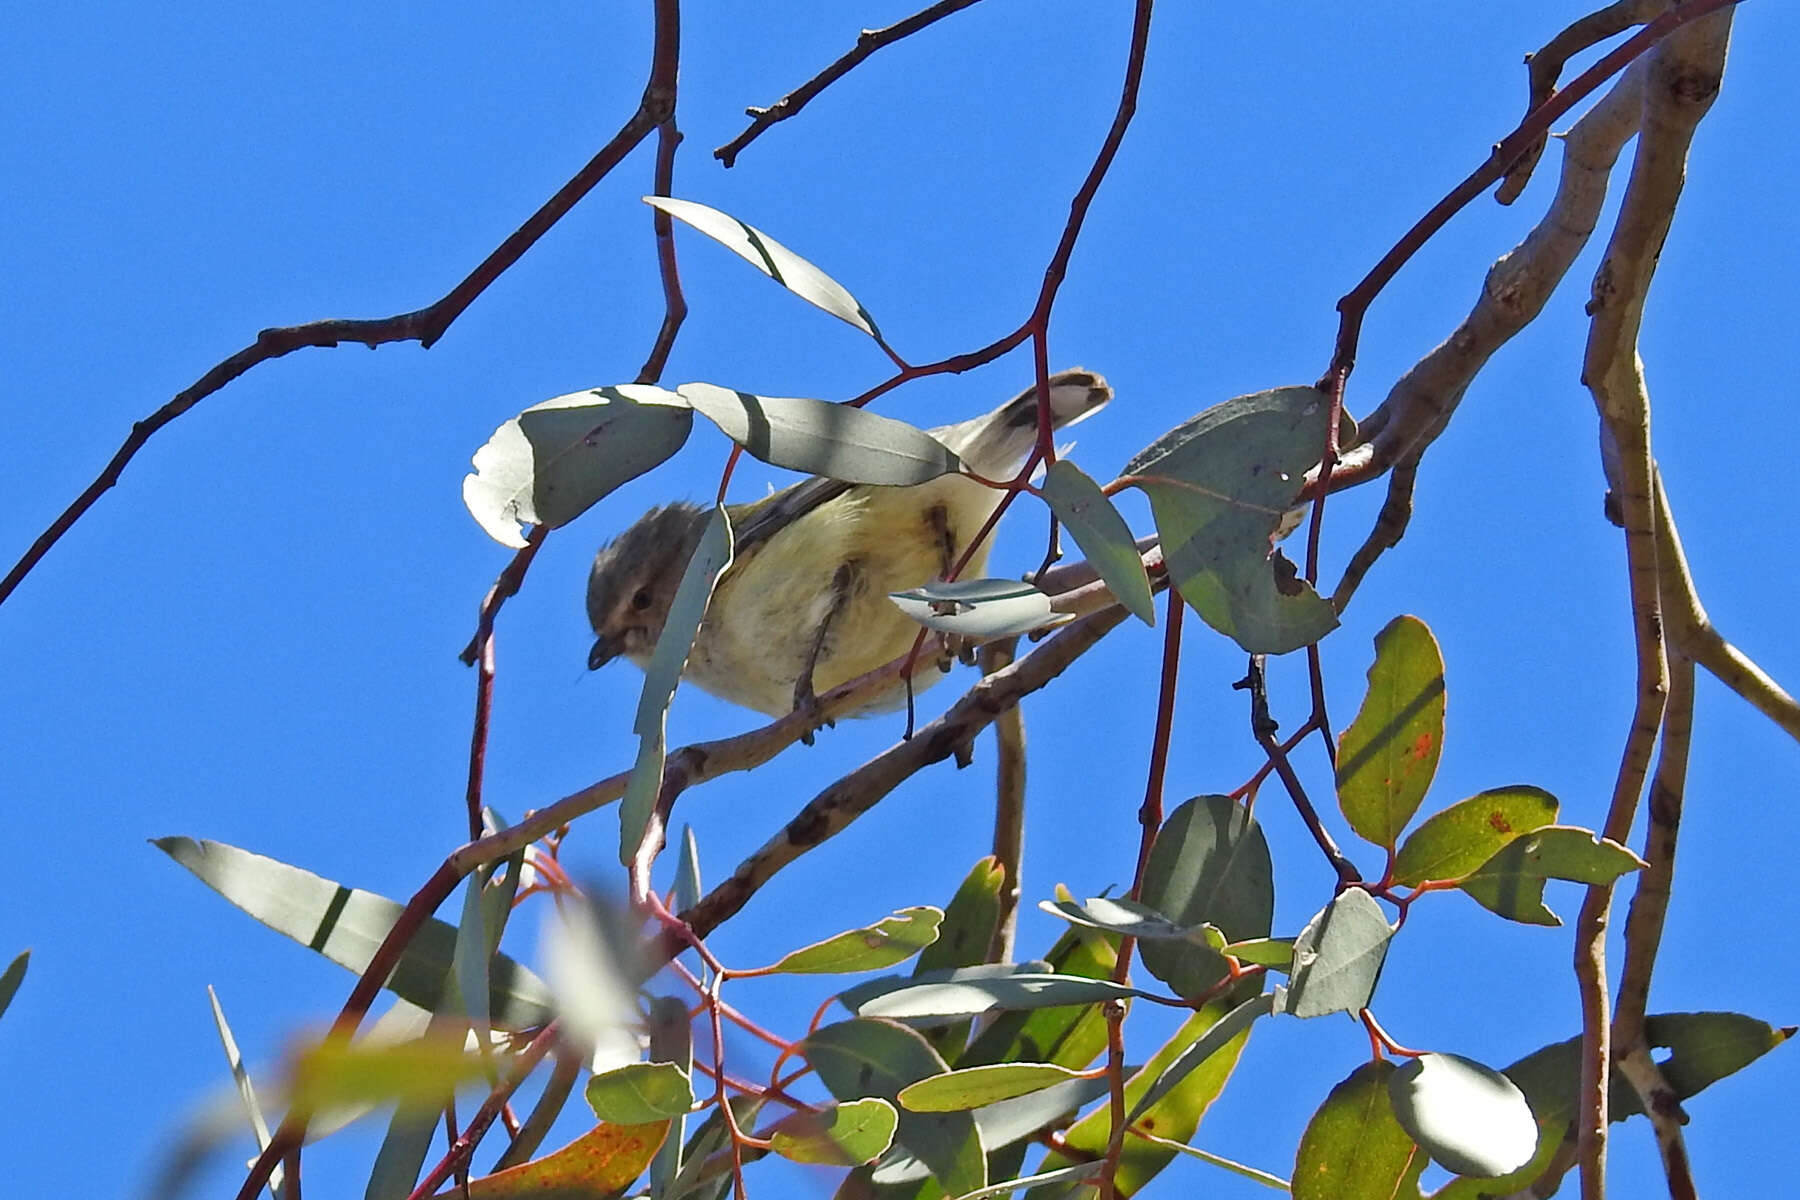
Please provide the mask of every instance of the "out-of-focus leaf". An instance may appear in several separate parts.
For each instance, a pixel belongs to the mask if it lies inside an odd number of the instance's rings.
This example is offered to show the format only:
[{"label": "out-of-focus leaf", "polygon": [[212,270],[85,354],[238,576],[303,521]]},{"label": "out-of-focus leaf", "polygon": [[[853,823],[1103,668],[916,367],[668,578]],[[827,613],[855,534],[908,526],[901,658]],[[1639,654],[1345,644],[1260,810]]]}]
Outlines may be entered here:
[{"label": "out-of-focus leaf", "polygon": [[[1741,1014],[1726,1012],[1652,1014],[1646,1021],[1646,1038],[1653,1050],[1668,1050],[1667,1058],[1659,1063],[1662,1075],[1679,1100],[1687,1100],[1715,1082],[1738,1071],[1794,1035],[1794,1027],[1780,1028]],[[1531,1107],[1539,1132],[1539,1151],[1532,1164],[1499,1179],[1464,1178],[1455,1180],[1433,1194],[1433,1200],[1480,1200],[1526,1187],[1541,1172],[1545,1161],[1554,1153],[1575,1117],[1574,1101],[1579,1071],[1579,1037],[1540,1048],[1506,1068],[1503,1073],[1517,1085]],[[1609,1092],[1609,1115],[1615,1123],[1642,1113],[1634,1088],[1615,1072]]]},{"label": "out-of-focus leaf", "polygon": [[687,1073],[675,1064],[666,1062],[639,1062],[618,1067],[592,1077],[585,1088],[585,1097],[599,1120],[621,1125],[637,1125],[686,1115],[693,1106],[694,1099]]},{"label": "out-of-focus leaf", "polygon": [[1306,470],[1320,460],[1331,406],[1326,395],[1312,387],[1288,387],[1237,397],[1189,419],[1133,458],[1125,470],[1150,499],[1169,574],[1184,599],[1207,623],[1251,653],[1281,654],[1315,642],[1338,625],[1335,612],[1272,546],[1277,529],[1301,489]]},{"label": "out-of-focus leaf", "polygon": [[666,714],[718,577],[731,564],[733,540],[730,522],[724,505],[715,507],[681,578],[667,618],[647,668],[633,727],[641,742],[621,805],[620,861],[629,867],[640,846],[661,786],[665,751]]},{"label": "out-of-focus leaf", "polygon": [[[1206,1038],[1229,1012],[1227,1002],[1220,1001],[1201,1006],[1125,1083],[1126,1112],[1137,1112],[1133,1126],[1182,1143],[1193,1138],[1206,1111],[1222,1092],[1240,1056],[1249,1032],[1247,1021],[1216,1050],[1200,1055],[1201,1059],[1158,1099],[1145,1105],[1144,1099],[1190,1047]],[[1127,1135],[1114,1182],[1119,1196],[1130,1196],[1143,1189],[1176,1155],[1171,1149]],[[1104,1156],[1111,1132],[1111,1106],[1103,1106],[1072,1124],[1063,1136],[1066,1144],[1078,1154]],[[1040,1165],[1040,1170],[1063,1166],[1069,1159],[1052,1151]]]},{"label": "out-of-focus leaf", "polygon": [[1338,1012],[1354,1013],[1367,1006],[1379,977],[1387,947],[1394,933],[1377,901],[1361,888],[1346,889],[1309,922],[1294,943],[1291,980],[1286,989],[1285,1012],[1303,1018]]},{"label": "out-of-focus leaf", "polygon": [[1429,1159],[1396,1120],[1386,1085],[1395,1068],[1391,1062],[1379,1060],[1363,1064],[1331,1091],[1324,1103],[1313,1115],[1301,1139],[1291,1182],[1294,1200],[1415,1200],[1420,1194],[1418,1180]]},{"label": "out-of-focus leaf", "polygon": [[1445,705],[1444,665],[1437,643],[1425,624],[1413,616],[1400,616],[1391,621],[1375,638],[1376,658],[1368,673],[1368,689],[1358,714],[1340,738],[1336,776],[1340,806],[1352,828],[1368,841],[1391,850],[1423,800],[1436,771],[1442,745]]},{"label": "out-of-focus leaf", "polygon": [[848,931],[789,953],[767,970],[771,972],[798,974],[847,973],[881,969],[904,961],[935,941],[944,915],[942,910],[929,906],[915,906],[903,910],[870,926]]},{"label": "out-of-focus leaf", "polygon": [[901,1090],[897,1098],[902,1107],[914,1112],[932,1112],[968,1110],[1040,1091],[1079,1076],[1067,1068],[1045,1063],[1008,1063],[970,1067],[923,1079]]},{"label": "out-of-focus leaf", "polygon": [[1550,793],[1535,787],[1521,785],[1485,791],[1459,802],[1426,819],[1400,846],[1392,871],[1393,882],[1413,887],[1428,879],[1459,880],[1477,869],[1514,838],[1555,822],[1560,804]]},{"label": "out-of-focus leaf", "polygon": [[[893,1103],[902,1088],[920,1079],[943,1073],[948,1066],[917,1031],[887,1021],[855,1019],[823,1027],[807,1036],[799,1048],[826,1087],[840,1102],[873,1096]],[[967,1112],[914,1113],[900,1112],[895,1151],[903,1149],[923,1162],[948,1193],[957,1194],[986,1186],[985,1154],[973,1119]],[[882,1178],[879,1164],[874,1177]]]},{"label": "out-of-focus leaf", "polygon": [[1623,846],[1578,827],[1544,826],[1514,839],[1458,884],[1462,890],[1498,915],[1523,923],[1557,926],[1562,922],[1542,901],[1543,886],[1548,877],[1590,884],[1608,883],[1628,871],[1644,867],[1643,861]]},{"label": "out-of-focus leaf", "polygon": [[639,1060],[641,1051],[637,1027],[636,983],[644,972],[635,966],[637,943],[631,920],[615,906],[606,903],[596,894],[547,911],[543,944],[544,961],[562,1032],[569,1043],[579,1048],[590,1069],[600,1073]]},{"label": "out-of-focus leaf", "polygon": [[1048,468],[1041,489],[1042,497],[1121,604],[1146,624],[1155,626],[1155,611],[1149,579],[1130,528],[1101,488],[1075,464],[1060,458]]},{"label": "out-of-focus leaf", "polygon": [[931,434],[895,418],[814,398],[762,396],[705,383],[681,384],[678,394],[756,458],[781,467],[850,483],[899,486],[921,483],[961,469],[961,459]]},{"label": "out-of-focus leaf", "polygon": [[1219,1018],[1217,1022],[1173,1058],[1161,1075],[1155,1077],[1127,1115],[1126,1125],[1135,1125],[1141,1117],[1177,1087],[1187,1076],[1236,1039],[1258,1019],[1271,1013],[1276,997],[1274,993],[1264,993],[1244,1001]]},{"label": "out-of-focus leaf", "polygon": [[[1149,905],[1123,898],[1098,897],[1079,902],[1070,900],[1040,901],[1039,908],[1049,914],[1077,924],[1113,932],[1143,940],[1182,940],[1205,946],[1211,945],[1203,927],[1196,929],[1175,922]],[[1223,937],[1217,938],[1218,946],[1224,945]]]},{"label": "out-of-focus leaf", "polygon": [[[1209,795],[1188,800],[1172,812],[1157,833],[1147,865],[1142,893],[1143,902],[1181,926],[1194,927],[1209,923],[1234,942],[1269,936],[1274,902],[1270,853],[1261,829],[1243,806],[1222,795]],[[1147,941],[1140,948],[1145,968],[1186,998],[1202,995],[1228,975],[1228,967],[1221,956],[1188,943]]]},{"label": "out-of-focus leaf", "polygon": [[459,1030],[452,1036],[430,1036],[392,1044],[344,1043],[333,1038],[300,1052],[290,1066],[289,1095],[291,1103],[302,1112],[356,1105],[396,1103],[433,1108],[446,1102],[459,1084],[486,1076],[484,1059],[467,1051],[465,1034]]},{"label": "out-of-focus leaf", "polygon": [[[225,898],[261,922],[353,972],[361,974],[403,910],[399,904],[373,893],[349,888],[299,868],[222,843],[167,836],[152,843]],[[448,984],[456,937],[453,926],[430,918],[421,925],[384,985],[420,1008],[439,1012],[450,998]],[[490,966],[489,1014],[496,1028],[517,1030],[546,1024],[553,1017],[548,989],[536,975],[507,956],[496,954]]]},{"label": "out-of-focus leaf", "polygon": [[718,210],[696,202],[662,196],[644,196],[644,202],[684,222],[728,248],[799,297],[879,340],[880,336],[873,319],[845,288],[805,259],[752,226]]},{"label": "out-of-focus leaf", "polygon": [[441,1114],[435,1106],[403,1104],[394,1108],[365,1187],[364,1200],[403,1200],[413,1191],[435,1135]]},{"label": "out-of-focus leaf", "polygon": [[28,967],[30,951],[26,950],[17,955],[0,974],[0,1016],[6,1011],[24,978]]},{"label": "out-of-focus leaf", "polygon": [[555,528],[568,523],[619,486],[669,459],[684,443],[692,427],[692,408],[677,394],[650,385],[626,384],[567,394],[538,404],[503,424],[473,456],[474,472],[464,478],[464,505],[488,535],[504,545],[522,549],[521,524]]},{"label": "out-of-focus leaf", "polygon": [[[649,1053],[651,1062],[672,1064],[691,1080],[692,1074],[692,1048],[690,1019],[686,1004],[675,996],[655,996],[650,1000],[649,1023]],[[667,1193],[683,1164],[686,1114],[672,1116],[670,1130],[650,1167],[651,1194],[659,1199]]]},{"label": "out-of-focus leaf", "polygon": [[893,1105],[884,1099],[868,1098],[829,1106],[815,1111],[800,1110],[776,1123],[769,1135],[773,1150],[783,1157],[796,1162],[833,1166],[854,1166],[874,1161],[891,1146],[899,1118]]},{"label": "out-of-focus leaf", "polygon": [[890,598],[907,617],[928,628],[947,633],[980,638],[1011,636],[1071,621],[1074,615],[1053,610],[1049,596],[1030,584],[1015,580],[985,578],[930,583],[905,591],[889,593]]},{"label": "out-of-focus leaf", "polygon": [[1155,997],[1152,993],[1108,981],[1047,974],[1015,974],[986,979],[966,979],[955,982],[923,984],[892,990],[860,1005],[859,1016],[895,1019],[936,1018],[961,1019],[998,1011],[1087,1004],[1138,997]]},{"label": "out-of-focus leaf", "polygon": [[[602,1124],[551,1155],[470,1181],[468,1191],[471,1200],[588,1200],[621,1192],[644,1172],[667,1132],[668,1121],[629,1126]],[[462,1195],[459,1189],[440,1194],[441,1200]]]},{"label": "out-of-focus leaf", "polygon": [[1503,1074],[1460,1056],[1430,1053],[1409,1060],[1389,1076],[1388,1089],[1394,1112],[1402,1128],[1439,1164],[1458,1174],[1493,1178],[1515,1171],[1531,1161],[1537,1149],[1538,1131],[1531,1109],[1515,1084]]}]

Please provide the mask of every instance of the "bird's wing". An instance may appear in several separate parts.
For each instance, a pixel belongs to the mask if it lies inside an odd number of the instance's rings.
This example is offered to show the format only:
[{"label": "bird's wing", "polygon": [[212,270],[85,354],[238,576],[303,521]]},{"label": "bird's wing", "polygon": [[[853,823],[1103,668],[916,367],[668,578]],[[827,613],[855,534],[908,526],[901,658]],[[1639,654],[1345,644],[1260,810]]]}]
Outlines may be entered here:
[{"label": "bird's wing", "polygon": [[825,504],[843,495],[853,484],[822,476],[813,476],[780,491],[753,506],[752,510],[737,526],[734,533],[734,557],[740,560],[753,550],[795,521]]}]

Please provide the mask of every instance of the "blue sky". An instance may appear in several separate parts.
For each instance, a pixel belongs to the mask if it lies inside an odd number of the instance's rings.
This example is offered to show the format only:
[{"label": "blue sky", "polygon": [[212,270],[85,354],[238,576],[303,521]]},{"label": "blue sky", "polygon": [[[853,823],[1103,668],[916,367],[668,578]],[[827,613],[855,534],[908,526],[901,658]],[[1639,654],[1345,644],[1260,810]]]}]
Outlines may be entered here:
[{"label": "blue sky", "polygon": [[[458,499],[470,455],[502,420],[545,397],[633,378],[662,314],[649,233],[647,148],[632,157],[467,312],[438,345],[305,351],[259,368],[166,430],[0,611],[0,658],[13,698],[0,729],[0,785],[15,827],[14,901],[0,907],[0,958],[31,946],[31,976],[0,1026],[0,1059],[13,1099],[0,1167],[18,1194],[135,1195],[189,1108],[226,1080],[203,991],[213,983],[255,1064],[336,1012],[351,978],[231,910],[145,843],[160,834],[211,836],[395,897],[410,894],[458,841],[474,676],[455,660],[506,552],[482,536]],[[0,77],[0,348],[13,396],[0,541],[9,562],[92,476],[136,421],[268,325],[406,311],[442,294],[591,155],[635,106],[647,61],[648,5],[316,5],[279,11],[198,1],[170,9],[91,3],[16,7],[0,20],[11,63]],[[1163,5],[1156,17],[1139,116],[1092,213],[1051,324],[1052,363],[1104,371],[1119,399],[1079,431],[1077,461],[1102,478],[1171,425],[1231,395],[1317,378],[1330,356],[1335,300],[1519,118],[1523,56],[1580,8],[1525,0],[1508,6]],[[686,15],[677,191],[770,231],[850,286],[902,353],[921,361],[983,345],[1021,321],[1116,100],[1130,5],[988,1],[877,57],[724,170],[708,156],[744,119],[910,6],[696,5]],[[1376,629],[1407,611],[1436,630],[1448,664],[1449,725],[1434,807],[1501,783],[1545,786],[1574,823],[1599,823],[1628,722],[1631,668],[1620,534],[1603,521],[1593,406],[1578,377],[1595,243],[1533,326],[1493,359],[1421,472],[1416,520],[1325,644],[1328,691],[1339,727],[1355,712]],[[1790,5],[1743,7],[1723,93],[1704,125],[1647,315],[1644,346],[1660,460],[1701,592],[1724,633],[1791,688],[1800,680],[1788,538],[1800,509],[1779,462],[1800,431],[1787,391],[1797,294]],[[1796,1020],[1789,878],[1799,749],[1735,697],[1703,676],[1680,872],[1653,1009],[1735,1009],[1781,1024]],[[727,446],[702,429],[677,459],[555,535],[502,620],[488,799],[517,815],[627,765],[638,677],[623,664],[588,677],[580,589],[593,548],[657,500],[710,495]],[[1129,885],[1161,632],[1126,626],[1025,709],[1032,750],[1027,896]],[[714,947],[742,966],[911,903],[942,903],[988,843],[990,776],[985,755],[971,771],[929,770],[765,890]],[[1501,1064],[1576,1031],[1568,933],[1506,925],[1454,894],[1417,909],[1393,951],[1377,1010],[1399,1040]],[[841,400],[886,377],[879,351],[699,237],[679,245],[691,313],[666,378]],[[1511,210],[1480,199],[1409,265],[1370,313],[1348,405],[1361,414],[1466,312],[1487,267],[1536,221],[1558,158]],[[1306,1115],[1366,1052],[1352,1024],[1331,1019],[1262,1027],[1199,1144],[1285,1174]],[[709,879],[719,879],[817,790],[899,736],[896,719],[848,722],[764,771],[720,781],[683,798]],[[1695,1101],[1688,1136],[1702,1186],[1724,1195],[1773,1195],[1800,1167],[1800,1146],[1772,1134],[1788,1092],[1781,1051]],[[1234,646],[1190,622],[1168,796],[1231,790],[1254,768]],[[1331,878],[1273,788],[1258,810],[1275,848],[1278,932],[1292,932],[1329,897]],[[968,375],[924,380],[883,400],[883,410],[927,426],[972,415],[1023,386],[1028,355]],[[308,1155],[309,1195],[358,1195],[371,1138]],[[1358,542],[1380,499],[1378,486],[1332,500],[1325,540],[1328,579]],[[685,690],[670,720],[674,743],[750,729],[756,719]],[[747,983],[738,1001],[797,1033],[821,988]],[[1646,1127],[1616,1134],[1618,1195],[1661,1188]],[[1003,530],[994,575],[1032,568],[1040,522],[1020,517]],[[615,844],[605,817],[578,828],[568,858],[602,870]],[[1303,670],[1275,670],[1275,709],[1290,727],[1305,714]],[[1221,1197],[1265,1193],[1195,1164],[1179,1171]],[[1046,945],[1056,923],[1028,912],[1021,948]],[[198,1195],[234,1188],[239,1168],[220,1161]],[[783,476],[760,467],[738,473],[740,498]],[[970,680],[961,674],[924,701],[931,713]],[[1570,918],[1579,898],[1553,886],[1550,906]]]}]

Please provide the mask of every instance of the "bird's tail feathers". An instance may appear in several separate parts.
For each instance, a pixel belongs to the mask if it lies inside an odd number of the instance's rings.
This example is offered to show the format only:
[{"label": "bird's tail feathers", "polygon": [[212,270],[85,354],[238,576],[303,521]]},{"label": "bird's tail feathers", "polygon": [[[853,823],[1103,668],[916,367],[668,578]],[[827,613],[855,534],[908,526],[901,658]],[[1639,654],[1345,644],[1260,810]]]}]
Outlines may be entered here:
[{"label": "bird's tail feathers", "polygon": [[[998,408],[982,416],[933,431],[937,437],[960,456],[971,471],[992,478],[1015,471],[1035,442],[1038,428],[1037,391],[1035,384]],[[1052,429],[1060,429],[1077,422],[1106,405],[1114,392],[1099,373],[1079,368],[1058,372],[1048,379]]]}]

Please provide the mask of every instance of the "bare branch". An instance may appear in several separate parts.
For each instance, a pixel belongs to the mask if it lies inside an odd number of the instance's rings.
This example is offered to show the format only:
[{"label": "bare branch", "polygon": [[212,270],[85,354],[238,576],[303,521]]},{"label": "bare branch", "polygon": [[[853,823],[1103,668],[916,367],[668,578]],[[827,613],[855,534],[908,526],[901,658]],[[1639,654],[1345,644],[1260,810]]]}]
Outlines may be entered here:
[{"label": "bare branch", "polygon": [[747,109],[745,114],[753,118],[751,124],[732,141],[714,150],[714,156],[727,168],[733,167],[738,154],[770,126],[794,116],[828,86],[844,76],[879,49],[919,31],[941,19],[974,4],[977,0],[940,0],[922,11],[883,29],[861,31],[854,47],[814,77],[769,107]]},{"label": "bare branch", "polygon": [[[1011,962],[1016,934],[1017,910],[1022,892],[1023,833],[1027,766],[1023,712],[1016,704],[996,718],[994,725],[996,749],[996,797],[993,853],[1003,873],[994,930],[986,961]],[[1015,662],[1017,638],[1006,638],[982,647],[978,661],[984,675],[993,675]]]}]

